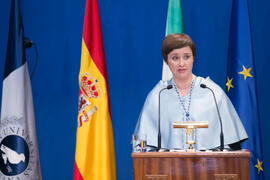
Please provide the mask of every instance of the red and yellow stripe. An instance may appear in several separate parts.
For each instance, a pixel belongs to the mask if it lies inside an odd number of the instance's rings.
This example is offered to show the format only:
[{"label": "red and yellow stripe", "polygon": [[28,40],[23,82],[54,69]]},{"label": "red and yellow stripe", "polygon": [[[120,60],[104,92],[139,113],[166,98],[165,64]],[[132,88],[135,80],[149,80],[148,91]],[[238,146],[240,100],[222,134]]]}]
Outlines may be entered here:
[{"label": "red and yellow stripe", "polygon": [[[81,124],[83,125],[77,127],[76,150],[73,180],[116,180],[116,174],[114,148],[112,125],[111,120],[109,98],[107,74],[101,28],[100,19],[97,0],[87,0],[86,4],[84,22],[81,58],[81,65],[79,77],[79,84],[81,84],[83,74],[86,73],[90,74],[97,82],[100,89],[100,96],[97,98],[88,98],[90,104],[88,110],[93,106],[97,106],[97,111],[87,118],[89,119]],[[78,119],[83,115],[80,111],[78,115]]]}]

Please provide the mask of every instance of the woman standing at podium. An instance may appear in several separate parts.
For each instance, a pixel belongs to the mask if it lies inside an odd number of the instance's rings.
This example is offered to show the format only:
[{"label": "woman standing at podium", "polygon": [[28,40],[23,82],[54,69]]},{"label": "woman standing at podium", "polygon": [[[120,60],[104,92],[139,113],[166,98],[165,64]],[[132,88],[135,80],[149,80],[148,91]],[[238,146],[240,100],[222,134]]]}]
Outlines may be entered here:
[{"label": "woman standing at podium", "polygon": [[[161,147],[167,149],[187,149],[186,138],[186,134],[184,129],[173,129],[173,122],[194,121],[207,121],[209,125],[204,129],[197,129],[195,134],[196,140],[195,149],[199,150],[214,149],[220,147],[220,131],[221,127],[216,108],[213,96],[210,90],[201,88],[202,83],[213,90],[215,94],[223,125],[224,141],[225,147],[229,147],[229,145],[234,145],[246,139],[247,135],[238,115],[229,99],[221,88],[209,78],[205,78],[197,76],[192,73],[194,59],[196,54],[196,48],[191,38],[185,34],[173,34],[166,36],[162,44],[162,52],[163,58],[171,70],[173,77],[167,81],[160,81],[150,92],[147,97],[139,118],[134,133],[140,135],[145,134],[147,138],[147,145],[151,147],[158,147],[158,120],[159,92],[165,88],[160,94],[160,118],[161,140]],[[165,89],[171,85],[172,89]]]}]

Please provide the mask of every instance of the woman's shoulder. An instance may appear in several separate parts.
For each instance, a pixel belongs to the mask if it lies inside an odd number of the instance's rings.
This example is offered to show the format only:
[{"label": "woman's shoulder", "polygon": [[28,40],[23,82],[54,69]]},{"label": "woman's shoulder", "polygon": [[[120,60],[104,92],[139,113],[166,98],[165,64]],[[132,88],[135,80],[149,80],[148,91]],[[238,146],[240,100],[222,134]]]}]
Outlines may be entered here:
[{"label": "woman's shoulder", "polygon": [[200,76],[195,77],[198,79],[196,80],[198,83],[199,84],[205,84],[205,85],[210,87],[211,85],[211,87],[216,86],[218,86],[209,76],[205,78]]},{"label": "woman's shoulder", "polygon": [[148,107],[152,107],[153,103],[155,106],[158,102],[157,103],[158,99],[159,93],[162,89],[167,87],[169,85],[169,81],[164,81],[160,80],[160,81],[156,83],[156,84],[152,89],[147,95],[145,102],[145,107],[148,106]]},{"label": "woman's shoulder", "polygon": [[157,83],[156,84],[150,92],[150,93],[154,93],[158,92],[162,89],[167,87],[167,86],[171,84],[171,82],[170,81],[172,80],[164,81],[165,80],[161,80]]},{"label": "woman's shoulder", "polygon": [[222,88],[212,80],[209,76],[205,78],[203,77],[197,76],[197,80],[195,81],[197,81],[197,85],[200,86],[202,84],[204,84],[208,87],[214,90],[218,91],[223,92]]},{"label": "woman's shoulder", "polygon": [[151,96],[149,97],[153,96],[157,96],[161,90],[165,88],[169,85],[172,85],[172,80],[167,80],[163,81],[165,80],[160,80],[160,81],[156,83],[156,84],[148,94],[148,97]]}]

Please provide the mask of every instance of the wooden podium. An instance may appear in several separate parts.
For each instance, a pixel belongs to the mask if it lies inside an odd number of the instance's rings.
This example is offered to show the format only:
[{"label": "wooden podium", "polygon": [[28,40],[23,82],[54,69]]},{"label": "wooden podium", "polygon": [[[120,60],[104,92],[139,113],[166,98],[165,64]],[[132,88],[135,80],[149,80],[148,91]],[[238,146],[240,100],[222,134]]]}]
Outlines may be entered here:
[{"label": "wooden podium", "polygon": [[136,153],[132,153],[134,174],[134,180],[249,180],[249,164],[250,152],[247,150],[243,150],[241,151],[217,152],[152,152]]}]

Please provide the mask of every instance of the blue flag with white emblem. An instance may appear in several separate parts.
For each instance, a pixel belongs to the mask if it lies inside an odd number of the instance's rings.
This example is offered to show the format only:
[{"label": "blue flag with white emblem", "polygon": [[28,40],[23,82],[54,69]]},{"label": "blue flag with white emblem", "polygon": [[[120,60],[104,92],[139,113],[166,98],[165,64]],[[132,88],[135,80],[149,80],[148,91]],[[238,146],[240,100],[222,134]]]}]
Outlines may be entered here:
[{"label": "blue flag with white emblem", "polygon": [[263,159],[261,139],[260,122],[259,117],[257,97],[256,86],[256,77],[253,56],[251,33],[249,19],[249,13],[248,7],[247,0],[233,0],[232,9],[230,31],[228,54],[227,71],[227,76],[226,91],[229,97],[234,105],[245,128],[247,132],[249,137],[247,141],[243,142],[242,148],[251,150],[250,169],[250,180],[264,179],[263,168]]},{"label": "blue flag with white emblem", "polygon": [[1,119],[0,126],[0,179],[41,180],[41,175],[39,158],[35,125],[35,121],[34,114],[32,96],[31,84],[29,76],[27,64],[25,58],[24,46],[23,45],[24,35],[21,15],[20,14],[19,0],[11,0],[9,32],[7,52],[6,57],[4,77],[2,89]]}]

